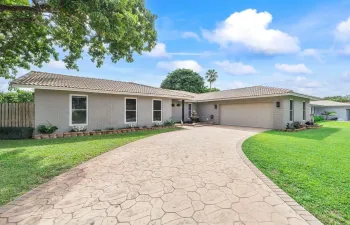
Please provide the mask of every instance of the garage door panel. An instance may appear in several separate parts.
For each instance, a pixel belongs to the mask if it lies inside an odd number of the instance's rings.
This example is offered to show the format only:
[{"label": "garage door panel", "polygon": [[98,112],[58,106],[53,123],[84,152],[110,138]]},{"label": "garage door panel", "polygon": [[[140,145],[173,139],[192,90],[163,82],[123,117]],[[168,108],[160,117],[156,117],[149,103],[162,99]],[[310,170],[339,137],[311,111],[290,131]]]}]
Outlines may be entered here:
[{"label": "garage door panel", "polygon": [[253,104],[239,104],[221,105],[220,112],[220,124],[224,125],[245,126],[250,127],[273,128],[273,110],[272,103],[255,103]]}]

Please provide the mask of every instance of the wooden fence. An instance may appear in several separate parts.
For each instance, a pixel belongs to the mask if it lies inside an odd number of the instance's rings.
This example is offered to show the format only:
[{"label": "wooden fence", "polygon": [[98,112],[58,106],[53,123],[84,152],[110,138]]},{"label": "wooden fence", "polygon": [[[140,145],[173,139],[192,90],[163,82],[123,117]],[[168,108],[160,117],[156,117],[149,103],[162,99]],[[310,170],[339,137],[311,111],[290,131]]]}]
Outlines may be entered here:
[{"label": "wooden fence", "polygon": [[0,103],[0,127],[34,127],[34,112],[35,110],[34,103]]}]

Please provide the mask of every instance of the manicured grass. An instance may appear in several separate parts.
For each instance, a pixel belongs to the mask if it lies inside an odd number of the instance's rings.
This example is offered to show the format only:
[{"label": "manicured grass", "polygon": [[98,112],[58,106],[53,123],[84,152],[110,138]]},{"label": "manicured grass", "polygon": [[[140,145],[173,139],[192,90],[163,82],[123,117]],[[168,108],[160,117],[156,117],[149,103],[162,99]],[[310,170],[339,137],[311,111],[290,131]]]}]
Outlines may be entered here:
[{"label": "manicured grass", "polygon": [[7,203],[17,196],[21,195],[26,192],[71,168],[98,155],[126,144],[153,135],[180,129],[181,128],[166,128],[161,130],[141,131],[133,133],[128,133],[112,135],[76,137],[60,139],[40,140],[0,140],[0,205]]},{"label": "manicured grass", "polygon": [[266,175],[298,202],[325,224],[350,225],[350,123],[346,122],[323,122],[324,127],[317,130],[309,130],[301,132],[291,133],[272,131],[265,132],[252,137],[245,141],[243,145],[243,150],[249,159]]}]

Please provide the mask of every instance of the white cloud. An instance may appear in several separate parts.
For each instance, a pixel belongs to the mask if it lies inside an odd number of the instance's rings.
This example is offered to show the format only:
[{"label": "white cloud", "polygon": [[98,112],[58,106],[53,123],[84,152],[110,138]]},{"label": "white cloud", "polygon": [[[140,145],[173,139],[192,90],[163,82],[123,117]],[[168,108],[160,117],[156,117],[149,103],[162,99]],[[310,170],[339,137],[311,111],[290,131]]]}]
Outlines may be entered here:
[{"label": "white cloud", "polygon": [[309,49],[304,49],[300,54],[300,56],[307,57],[312,57],[318,60],[319,61],[323,62],[323,60],[321,56],[321,52],[320,51],[316,49],[311,49],[311,48]]},{"label": "white cloud", "polygon": [[339,50],[338,51],[339,54],[346,55],[350,55],[350,44],[348,44],[344,46],[343,49]]},{"label": "white cloud", "polygon": [[254,74],[258,72],[250,65],[247,65],[240,62],[231,62],[227,60],[223,60],[225,61],[218,61],[214,63],[219,66],[221,68],[226,72],[233,75],[237,75]]},{"label": "white cloud", "polygon": [[172,71],[181,68],[190,69],[196,72],[202,72],[203,70],[203,69],[199,63],[197,61],[193,60],[178,60],[174,61],[162,61],[157,63],[157,68],[164,69],[168,71]]},{"label": "white cloud", "polygon": [[198,36],[199,35],[193,32],[185,32],[183,33],[182,33],[181,37],[187,39],[185,38],[190,38],[194,39],[198,41],[200,41],[200,37]]},{"label": "white cloud", "polygon": [[293,65],[287,64],[275,64],[275,68],[283,72],[299,74],[311,74],[312,72],[311,70],[307,68],[304,64],[297,64]]},{"label": "white cloud", "polygon": [[65,69],[66,67],[64,62],[59,60],[60,61],[54,61],[56,60],[52,59],[51,60],[47,65],[47,67],[54,69]]},{"label": "white cloud", "polygon": [[337,39],[345,42],[350,41],[350,16],[348,19],[339,23],[336,28],[335,34]]},{"label": "white cloud", "polygon": [[166,45],[163,43],[157,43],[157,44],[154,49],[153,48],[151,52],[144,52],[144,55],[151,57],[158,57],[156,58],[165,57],[170,57],[170,56],[166,51]]},{"label": "white cloud", "polygon": [[298,52],[300,49],[299,44],[299,40],[295,37],[290,36],[290,35],[279,30],[269,29],[268,27],[272,20],[272,15],[267,12],[263,12],[257,13],[257,10],[253,9],[249,9],[242,11],[233,13],[224,21],[219,24],[216,29],[212,31],[204,30],[202,32],[204,37],[210,41],[219,43],[223,47],[229,47],[230,44],[242,44],[255,52],[259,52],[267,54],[277,54]]},{"label": "white cloud", "polygon": [[341,76],[341,80],[345,82],[349,82],[350,84],[350,72],[346,72]]}]

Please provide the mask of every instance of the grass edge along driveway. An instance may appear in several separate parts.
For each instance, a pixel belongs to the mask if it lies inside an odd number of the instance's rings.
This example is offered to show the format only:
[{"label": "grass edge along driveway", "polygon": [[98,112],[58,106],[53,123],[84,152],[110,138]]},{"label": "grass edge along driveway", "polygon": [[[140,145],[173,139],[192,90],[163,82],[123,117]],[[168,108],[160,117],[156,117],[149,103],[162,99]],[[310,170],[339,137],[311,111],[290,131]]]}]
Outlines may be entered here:
[{"label": "grass edge along driveway", "polygon": [[350,219],[350,122],[323,122],[324,127],[316,130],[310,130],[299,132],[290,132],[268,131],[249,138],[243,144],[243,151],[252,162],[267,176],[276,184],[326,225],[350,225]]},{"label": "grass edge along driveway", "polygon": [[97,136],[89,136],[42,140],[0,140],[0,206],[7,203],[15,198],[40,185],[46,182],[52,178],[84,162],[101,154],[131,142],[135,141],[158,134],[178,130],[182,128],[165,128],[160,130],[140,131],[133,133],[116,134]]}]

